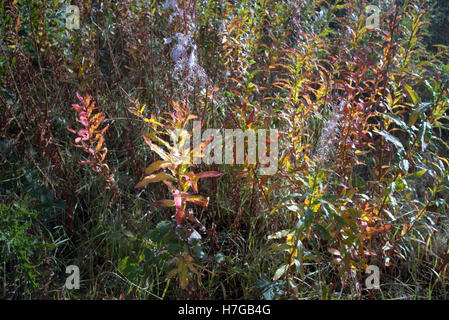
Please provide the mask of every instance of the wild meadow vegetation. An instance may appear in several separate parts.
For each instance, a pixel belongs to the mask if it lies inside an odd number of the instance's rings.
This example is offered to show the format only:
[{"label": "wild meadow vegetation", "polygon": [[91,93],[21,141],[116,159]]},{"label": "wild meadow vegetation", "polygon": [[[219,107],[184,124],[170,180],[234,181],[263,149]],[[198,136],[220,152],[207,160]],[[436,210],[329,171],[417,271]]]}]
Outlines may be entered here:
[{"label": "wild meadow vegetation", "polygon": [[[0,13],[0,296],[4,299],[449,299],[449,205],[449,96],[449,2],[442,0],[129,0],[113,1],[1,0]],[[183,141],[196,130],[194,121],[200,122],[202,129],[278,130],[277,173],[262,176],[260,163],[184,163],[173,155],[204,156],[213,140],[203,141],[198,148],[183,149]],[[81,288],[69,290],[65,285],[68,265],[79,266]],[[366,289],[367,266],[379,267],[380,289]],[[79,28],[68,28],[67,4],[79,7]],[[369,27],[367,5],[379,6],[379,28]],[[183,130],[177,145],[171,142],[178,129]]]}]

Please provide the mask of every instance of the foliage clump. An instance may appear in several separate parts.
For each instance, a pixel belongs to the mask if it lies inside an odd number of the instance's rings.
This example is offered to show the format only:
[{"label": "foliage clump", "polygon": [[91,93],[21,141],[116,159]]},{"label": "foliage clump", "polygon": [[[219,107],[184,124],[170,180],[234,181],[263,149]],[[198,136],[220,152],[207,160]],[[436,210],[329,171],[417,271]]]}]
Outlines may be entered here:
[{"label": "foliage clump", "polygon": [[[446,2],[437,0],[378,1],[379,25],[372,27],[368,0],[258,1],[197,1],[89,0],[76,3],[80,10],[80,29],[68,30],[66,6],[58,1],[5,1],[0,3],[0,205],[2,246],[0,266],[9,281],[2,291],[5,297],[106,298],[279,299],[447,298],[448,265],[449,129],[449,69],[447,39],[440,30],[448,25],[444,17]],[[198,129],[278,130],[277,173],[261,176],[262,163],[192,163],[181,160],[203,157],[213,138],[192,149],[186,142]],[[63,288],[66,265],[78,264],[84,287],[75,292]],[[366,270],[371,265],[379,267],[381,274],[380,290],[365,288]],[[51,253],[44,243],[53,243]]]}]

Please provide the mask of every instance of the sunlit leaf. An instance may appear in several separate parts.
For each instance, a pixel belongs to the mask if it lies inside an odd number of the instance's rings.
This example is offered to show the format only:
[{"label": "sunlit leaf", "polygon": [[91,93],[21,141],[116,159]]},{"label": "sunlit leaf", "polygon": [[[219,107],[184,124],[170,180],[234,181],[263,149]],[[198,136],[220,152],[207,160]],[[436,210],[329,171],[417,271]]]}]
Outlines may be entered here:
[{"label": "sunlit leaf", "polygon": [[135,188],[139,188],[144,187],[150,183],[160,182],[166,180],[174,180],[175,182],[175,178],[172,176],[164,172],[160,172],[160,173],[150,175],[143,178],[135,187]]},{"label": "sunlit leaf", "polygon": [[159,170],[159,169],[168,167],[170,164],[169,162],[160,160],[158,160],[154,162],[145,169],[145,173],[148,174],[150,174],[154,172],[155,171]]},{"label": "sunlit leaf", "polygon": [[276,281],[280,279],[285,273],[288,269],[289,268],[289,264],[283,264],[282,266],[277,269],[274,276],[273,277],[273,281]]}]

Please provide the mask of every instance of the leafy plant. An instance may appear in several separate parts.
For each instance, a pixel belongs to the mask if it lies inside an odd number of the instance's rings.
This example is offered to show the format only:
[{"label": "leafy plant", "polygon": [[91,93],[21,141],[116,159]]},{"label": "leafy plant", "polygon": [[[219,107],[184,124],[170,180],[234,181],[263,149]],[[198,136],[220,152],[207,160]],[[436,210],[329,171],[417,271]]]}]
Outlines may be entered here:
[{"label": "leafy plant", "polygon": [[39,236],[31,232],[32,225],[38,215],[37,212],[28,210],[24,205],[19,206],[0,204],[0,266],[3,271],[4,280],[8,281],[3,285],[3,294],[4,298],[10,297],[16,294],[22,294],[26,296],[30,296],[38,291],[39,287],[40,273],[37,265],[39,256],[37,255],[41,248],[43,248],[47,245],[42,243]]},{"label": "leafy plant", "polygon": [[108,151],[104,142],[104,135],[109,126],[109,125],[99,129],[106,117],[102,112],[93,112],[99,108],[95,106],[95,102],[87,93],[84,98],[77,94],[78,98],[82,104],[81,106],[77,104],[72,104],[72,109],[76,111],[78,116],[77,122],[79,122],[85,128],[78,131],[70,128],[66,128],[71,132],[76,134],[79,136],[73,141],[75,142],[74,147],[81,148],[88,154],[88,160],[80,161],[80,164],[86,165],[90,165],[92,170],[102,176],[106,183],[105,190],[110,189],[114,192],[114,196],[111,200],[110,205],[120,193],[115,182],[114,175],[108,165],[104,161]]},{"label": "leafy plant", "polygon": [[[204,207],[208,207],[209,199],[197,194],[199,190],[198,183],[201,178],[221,177],[221,173],[213,171],[208,171],[196,173],[192,170],[192,159],[201,159],[204,155],[205,147],[211,142],[212,138],[193,148],[189,145],[191,134],[187,129],[189,121],[198,118],[190,114],[186,105],[173,102],[173,111],[169,116],[156,119],[153,115],[148,119],[143,115],[146,105],[140,106],[139,102],[135,101],[134,107],[129,110],[150,125],[150,131],[143,133],[144,142],[162,159],[154,162],[145,169],[146,176],[134,187],[141,188],[151,183],[162,182],[167,186],[174,199],[157,200],[151,207],[175,207],[176,211],[175,218],[177,227],[181,225],[185,218],[204,231],[205,228],[194,215],[192,210],[186,216],[186,211],[188,202]],[[176,253],[169,263],[177,265],[167,274],[167,279],[171,279],[174,275],[178,275],[180,287],[185,290],[190,280],[190,272],[200,275],[191,252]],[[195,229],[184,227],[188,242],[192,242],[193,236],[197,233]],[[200,125],[193,130],[201,130]],[[172,144],[166,141],[170,137]],[[190,194],[189,190],[195,192]]]},{"label": "leafy plant", "polygon": [[[189,121],[198,118],[188,113],[187,105],[173,102],[173,113],[170,114],[171,118],[164,118],[156,120],[153,116],[149,119],[144,117],[143,113],[145,105],[141,107],[137,100],[134,106],[130,111],[140,117],[146,122],[150,124],[151,131],[143,134],[143,138],[152,151],[156,153],[162,159],[152,163],[145,170],[146,175],[136,186],[136,188],[146,187],[149,183],[163,182],[168,188],[173,196],[173,200],[159,200],[152,205],[154,206],[171,207],[176,207],[176,224],[180,225],[185,215],[187,202],[190,202],[205,207],[209,204],[209,199],[199,195],[188,193],[191,188],[194,193],[198,193],[198,183],[199,179],[217,177],[223,175],[218,172],[210,171],[195,173],[189,168],[193,167],[190,159],[201,158],[204,156],[204,149],[210,143],[211,139],[202,143],[195,148],[191,148],[188,144],[192,135],[186,130]],[[169,136],[172,139],[173,145],[166,141]],[[188,219],[194,219],[191,215]],[[199,126],[196,130],[201,130]],[[161,172],[155,173],[161,169]]]}]

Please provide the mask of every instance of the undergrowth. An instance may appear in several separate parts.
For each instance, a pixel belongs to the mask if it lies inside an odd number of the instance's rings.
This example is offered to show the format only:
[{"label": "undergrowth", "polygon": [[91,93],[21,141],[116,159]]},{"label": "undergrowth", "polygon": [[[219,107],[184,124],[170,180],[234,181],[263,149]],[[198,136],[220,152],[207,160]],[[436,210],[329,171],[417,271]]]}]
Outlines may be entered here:
[{"label": "undergrowth", "polygon": [[[194,0],[188,1],[70,1],[80,9],[80,29],[66,29],[66,5],[55,1],[20,0],[0,2],[0,225],[2,298],[13,299],[447,299],[449,271],[448,226],[449,167],[448,124],[449,51],[438,32],[446,7],[429,0],[239,1]],[[204,158],[219,149],[218,134],[234,128],[245,132],[277,130],[277,134],[263,137],[267,142],[278,140],[278,149],[264,149],[265,154],[276,151],[276,174],[264,175],[265,162],[234,159],[228,165],[211,161],[184,161]],[[79,291],[64,287],[66,266],[79,265],[81,284]],[[367,269],[371,264],[380,269],[380,288],[366,289]],[[380,7],[379,28],[367,28],[368,4]],[[193,134],[210,129],[213,133],[191,149],[187,144]]]}]

